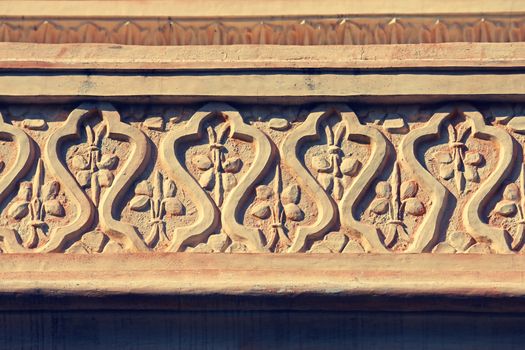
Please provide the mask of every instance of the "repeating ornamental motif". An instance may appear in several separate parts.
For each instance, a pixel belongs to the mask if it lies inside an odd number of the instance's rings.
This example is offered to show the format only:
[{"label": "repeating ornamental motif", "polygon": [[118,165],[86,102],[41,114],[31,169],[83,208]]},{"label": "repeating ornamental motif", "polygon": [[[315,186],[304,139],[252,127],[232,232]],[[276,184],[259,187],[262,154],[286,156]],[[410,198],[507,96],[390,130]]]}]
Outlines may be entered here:
[{"label": "repeating ornamental motif", "polygon": [[84,103],[78,106],[60,105],[11,105],[2,107],[0,117],[0,248],[3,253],[45,253],[94,254],[147,252],[356,254],[373,253],[470,253],[487,254],[522,253],[525,249],[525,163],[523,159],[525,140],[525,110],[521,104],[508,105],[488,104],[477,106],[458,104],[439,106],[358,106],[354,108],[344,104],[326,104],[317,106],[231,105],[221,103],[170,105]]}]

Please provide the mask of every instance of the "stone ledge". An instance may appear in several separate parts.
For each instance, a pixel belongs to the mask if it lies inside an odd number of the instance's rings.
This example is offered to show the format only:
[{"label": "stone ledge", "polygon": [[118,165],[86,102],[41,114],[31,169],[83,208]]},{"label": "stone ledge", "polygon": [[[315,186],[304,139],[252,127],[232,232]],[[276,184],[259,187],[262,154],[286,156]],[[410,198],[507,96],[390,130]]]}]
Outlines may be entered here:
[{"label": "stone ledge", "polygon": [[[286,304],[291,308],[326,309],[378,309],[377,305],[358,303],[368,297],[368,302],[381,300],[379,309],[386,306],[389,298],[397,301],[387,306],[396,309],[448,309],[484,311],[500,308],[509,300],[508,308],[514,312],[525,311],[525,305],[519,301],[525,293],[525,257],[513,255],[375,255],[290,254],[286,255],[260,254],[144,254],[99,255],[87,256],[54,254],[44,255],[0,255],[0,295],[15,294],[22,300],[27,297],[59,300],[73,297],[84,298],[88,306],[95,307],[108,298],[114,298],[117,307],[134,308],[160,308],[164,307],[173,308],[204,308],[206,295],[212,300],[218,298],[239,297],[237,307],[243,308],[242,297],[294,298],[295,302]],[[0,309],[24,308],[22,304],[10,303],[0,296]],[[336,303],[312,304],[316,295]],[[280,308],[276,303],[260,304],[254,308]],[[122,300],[142,300],[140,303],[124,305]],[[82,302],[75,305],[62,305],[67,308],[83,308]],[[406,306],[406,300],[421,300]],[[500,301],[494,305],[487,301],[496,299]],[[191,301],[185,307],[181,300]],[[163,297],[155,302],[155,296]],[[111,304],[106,304],[104,308],[111,308]]]},{"label": "stone ledge", "polygon": [[525,68],[525,43],[452,43],[409,45],[377,45],[331,46],[329,50],[323,47],[315,46],[246,45],[226,46],[156,46],[152,47],[105,44],[60,44],[0,43],[3,54],[0,58],[0,69],[9,70],[29,69],[34,70],[43,70],[136,71],[228,70],[261,70],[284,69],[290,70],[307,69],[383,70],[392,69],[431,69],[450,70],[458,68],[468,69]]}]

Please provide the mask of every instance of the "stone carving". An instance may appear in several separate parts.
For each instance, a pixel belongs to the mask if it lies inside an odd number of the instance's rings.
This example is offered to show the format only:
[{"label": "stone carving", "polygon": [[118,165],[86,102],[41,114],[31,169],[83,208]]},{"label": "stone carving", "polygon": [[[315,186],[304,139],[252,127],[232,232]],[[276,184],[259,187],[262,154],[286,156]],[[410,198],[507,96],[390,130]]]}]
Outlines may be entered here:
[{"label": "stone carving", "polygon": [[[501,117],[485,107],[481,111],[470,105],[446,105],[438,109],[389,107],[384,114],[365,106],[356,111],[343,104],[321,105],[310,110],[275,106],[243,106],[238,109],[223,103],[163,107],[157,110],[140,106],[118,106],[121,113],[110,103],[86,103],[66,112],[59,106],[10,106],[0,119],[0,247],[4,253],[59,252],[82,254],[159,251],[178,252],[225,253],[247,252],[304,253],[501,253],[522,252],[525,241],[525,166],[522,158],[525,127],[518,106]],[[40,112],[15,112],[24,109],[40,108]]]},{"label": "stone carving", "polygon": [[406,216],[422,216],[425,212],[425,206],[422,201],[417,198],[419,186],[415,180],[408,180],[401,182],[399,163],[396,162],[389,182],[385,181],[379,182],[376,186],[376,197],[372,202],[370,206],[370,211],[379,216],[386,216],[387,220],[384,226],[383,232],[384,236],[384,244],[391,249],[396,243],[400,246],[406,246],[411,241],[407,225],[404,220]]},{"label": "stone carving", "polygon": [[87,21],[64,19],[36,18],[2,18],[0,25],[0,40],[6,42],[61,43],[75,43],[84,42],[141,45],[221,45],[244,44],[305,45],[355,45],[378,44],[407,44],[453,42],[519,42],[524,40],[523,27],[523,19],[522,15],[506,16],[486,14],[482,17],[465,15],[460,18],[441,14],[438,19],[435,15],[390,17],[386,16],[365,16],[316,18],[256,17],[251,20],[245,18],[207,22],[202,19],[193,20],[185,19],[152,20],[135,18],[126,19],[110,18],[99,20],[91,18]]}]

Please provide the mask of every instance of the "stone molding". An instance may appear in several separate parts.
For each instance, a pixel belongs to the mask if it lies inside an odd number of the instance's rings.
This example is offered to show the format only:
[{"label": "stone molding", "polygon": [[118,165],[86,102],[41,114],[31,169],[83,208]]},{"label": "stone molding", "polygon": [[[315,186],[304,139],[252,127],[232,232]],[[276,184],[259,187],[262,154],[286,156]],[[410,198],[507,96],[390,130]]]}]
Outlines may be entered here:
[{"label": "stone molding", "polygon": [[[475,300],[510,301],[505,310],[522,311],[523,286],[525,239],[525,171],[522,148],[525,143],[524,7],[514,1],[443,1],[362,2],[329,1],[321,7],[312,0],[293,8],[283,1],[253,2],[200,0],[192,2],[0,1],[0,70],[0,278],[0,309],[15,309],[8,297],[16,292],[27,298],[79,297],[85,300],[116,296],[159,299],[154,307],[181,308],[175,304],[185,297],[318,297],[320,308],[352,309],[375,306],[374,298],[431,298],[412,308],[450,308],[476,310]],[[462,301],[435,306],[431,303],[439,297]],[[312,300],[304,303],[289,308],[312,308]],[[366,297],[371,304],[357,305]]]},{"label": "stone molding", "polygon": [[123,1],[119,4],[109,5],[101,1],[72,1],[67,4],[60,1],[5,1],[0,7],[0,41],[56,44],[61,43],[105,43],[135,45],[259,45],[263,44],[284,45],[342,45],[409,44],[455,42],[521,42],[525,40],[524,18],[525,8],[513,1],[502,2],[495,6],[488,1],[480,1],[475,4],[464,1],[449,1],[449,7],[441,3],[439,7],[429,1],[420,2],[413,0],[397,1],[395,6],[377,0],[363,5],[342,1],[329,1],[320,8],[316,2],[302,1],[300,6],[288,6],[285,1],[274,1],[262,7],[258,4],[244,4],[238,1],[226,1],[219,4],[210,1],[202,0],[190,4],[186,1],[137,3],[132,1]]}]

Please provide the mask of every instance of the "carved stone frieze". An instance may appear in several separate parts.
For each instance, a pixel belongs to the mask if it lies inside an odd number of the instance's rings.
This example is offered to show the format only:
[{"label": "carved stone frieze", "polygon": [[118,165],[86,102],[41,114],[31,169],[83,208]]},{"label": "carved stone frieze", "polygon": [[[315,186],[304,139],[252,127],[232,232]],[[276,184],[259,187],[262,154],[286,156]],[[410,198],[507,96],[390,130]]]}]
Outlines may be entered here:
[{"label": "carved stone frieze", "polygon": [[153,19],[143,18],[107,18],[103,19],[59,18],[46,17],[34,18],[0,18],[0,40],[5,42],[58,43],[106,43],[130,45],[236,45],[240,44],[251,45],[269,44],[278,45],[347,45],[435,43],[456,42],[519,42],[525,40],[525,28],[523,14],[506,15],[492,14],[479,15],[471,14],[460,16],[438,14],[434,15],[402,15],[395,17],[382,15],[356,16],[288,16],[222,19],[188,18]]},{"label": "carved stone frieze", "polygon": [[519,253],[525,249],[525,168],[523,160],[525,125],[522,105],[480,104],[377,106],[326,104],[317,106],[231,105],[223,103],[142,105],[101,102],[76,105],[6,105],[0,111],[0,247],[3,253],[36,253],[53,252],[85,254],[153,251],[199,253],[421,253]]}]

